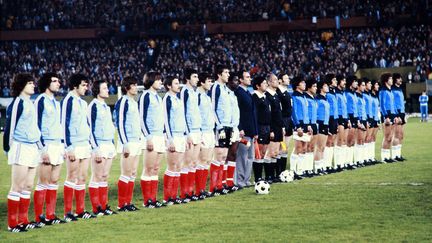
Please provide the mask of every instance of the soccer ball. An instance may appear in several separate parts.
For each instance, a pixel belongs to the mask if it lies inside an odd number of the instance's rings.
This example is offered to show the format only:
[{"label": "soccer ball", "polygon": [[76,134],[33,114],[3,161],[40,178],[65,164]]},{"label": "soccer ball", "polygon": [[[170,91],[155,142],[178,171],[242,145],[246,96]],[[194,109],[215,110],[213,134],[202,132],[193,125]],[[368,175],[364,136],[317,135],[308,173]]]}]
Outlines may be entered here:
[{"label": "soccer ball", "polygon": [[279,176],[280,180],[283,182],[292,182],[294,179],[294,173],[292,171],[286,170],[282,172]]},{"label": "soccer ball", "polygon": [[260,195],[268,194],[270,191],[270,185],[267,181],[261,180],[262,181],[258,181],[255,185],[255,192]]}]

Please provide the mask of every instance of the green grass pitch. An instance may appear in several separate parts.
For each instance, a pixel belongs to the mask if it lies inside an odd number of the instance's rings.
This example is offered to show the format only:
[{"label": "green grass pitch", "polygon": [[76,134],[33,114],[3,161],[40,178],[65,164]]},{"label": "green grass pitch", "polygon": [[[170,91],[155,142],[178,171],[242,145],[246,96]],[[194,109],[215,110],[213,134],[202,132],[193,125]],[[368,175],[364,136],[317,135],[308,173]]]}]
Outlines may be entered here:
[{"label": "green grass pitch", "polygon": [[[432,242],[432,123],[418,123],[418,119],[411,119],[407,125],[403,153],[408,162],[377,165],[350,171],[283,184],[272,185],[270,195],[256,195],[251,188],[228,195],[188,204],[158,209],[142,209],[137,212],[130,212],[117,215],[53,226],[18,234],[8,233],[6,221],[7,208],[6,199],[10,183],[10,168],[3,153],[0,156],[0,242],[128,242],[183,241],[276,242],[298,242],[302,241],[337,242]],[[113,164],[110,180],[110,205],[116,206],[116,184],[119,174],[119,158]],[[142,204],[139,183],[135,187],[134,201],[137,206]],[[62,186],[60,186],[57,208],[57,215],[62,216]],[[66,169],[63,167],[60,185],[64,182]],[[86,209],[91,209],[87,194],[86,199]],[[381,141],[381,132],[377,142]],[[162,165],[161,177],[164,169]],[[159,195],[163,195],[160,188]]]}]

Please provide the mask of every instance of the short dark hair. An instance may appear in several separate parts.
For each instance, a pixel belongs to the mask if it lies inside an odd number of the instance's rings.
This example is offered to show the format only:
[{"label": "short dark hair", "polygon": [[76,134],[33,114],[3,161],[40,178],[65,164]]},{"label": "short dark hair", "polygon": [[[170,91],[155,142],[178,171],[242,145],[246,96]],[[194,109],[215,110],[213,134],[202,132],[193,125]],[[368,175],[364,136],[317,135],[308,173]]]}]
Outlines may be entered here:
[{"label": "short dark hair", "polygon": [[127,93],[128,90],[130,90],[131,85],[137,84],[138,83],[137,79],[131,76],[128,76],[124,78],[121,83],[121,91],[123,95]]},{"label": "short dark hair", "polygon": [[330,85],[326,82],[322,81],[318,82],[317,83],[317,93],[321,93],[322,88],[323,90],[324,85],[328,85],[328,86]]},{"label": "short dark hair", "polygon": [[299,76],[295,76],[292,81],[291,84],[292,84],[292,88],[295,90],[299,85],[302,81],[305,81],[305,79],[303,75],[297,75]]},{"label": "short dark hair", "polygon": [[186,80],[190,80],[190,77],[194,74],[198,74],[198,71],[192,68],[186,68],[184,71],[184,76],[185,82],[186,84]]},{"label": "short dark hair", "polygon": [[386,83],[392,76],[392,74],[390,73],[383,73],[380,78],[381,86],[384,87]]},{"label": "short dark hair", "polygon": [[108,86],[108,84],[107,81],[103,80],[98,80],[92,83],[92,87],[91,92],[92,90],[92,96],[96,98],[100,92],[100,88],[101,84],[106,83],[107,83]]},{"label": "short dark hair", "polygon": [[259,89],[256,87],[259,86],[265,81],[267,80],[264,77],[260,76],[257,77],[256,76],[253,80],[253,89],[255,90]]},{"label": "short dark hair", "polygon": [[89,83],[88,78],[83,74],[74,74],[70,77],[69,81],[69,85],[68,86],[70,90],[73,90],[74,88],[78,88],[81,83],[81,81],[84,81],[85,83]]},{"label": "short dark hair", "polygon": [[243,74],[245,73],[249,73],[249,71],[248,71],[244,69],[245,70],[241,70],[237,72],[237,74],[238,78],[243,80]]},{"label": "short dark hair", "polygon": [[346,85],[347,89],[349,89],[353,83],[357,81],[357,77],[353,75],[351,75],[347,77],[346,81]]},{"label": "short dark hair", "polygon": [[393,73],[393,80],[395,80],[403,77],[402,76],[400,73],[399,73]]},{"label": "short dark hair", "polygon": [[56,78],[60,79],[60,78],[56,73],[52,72],[48,72],[44,74],[43,74],[39,80],[38,84],[38,88],[40,93],[44,93],[49,87],[52,81],[52,78]]},{"label": "short dark hair", "polygon": [[337,81],[337,85],[340,85],[341,81],[346,78],[344,77],[346,76],[341,75],[337,75],[336,77]]},{"label": "short dark hair", "polygon": [[175,76],[170,76],[172,75],[168,76],[167,76],[164,81],[164,86],[167,91],[168,91],[169,87],[167,86],[172,86],[173,80],[178,78]]},{"label": "short dark hair", "polygon": [[362,80],[366,85],[368,83],[372,81],[368,78],[367,77],[363,77]]},{"label": "short dark hair", "polygon": [[380,83],[376,80],[371,80],[372,88],[373,91],[375,84],[377,84],[378,82],[378,84]]},{"label": "short dark hair", "polygon": [[230,70],[229,69],[227,65],[219,64],[217,64],[215,70],[216,78],[218,78],[218,75],[221,75],[225,69],[226,69]]},{"label": "short dark hair", "polygon": [[332,80],[336,77],[335,74],[331,73],[327,73],[329,74],[326,74],[324,79],[325,83],[330,86],[332,84]]},{"label": "short dark hair", "polygon": [[24,89],[28,82],[34,81],[34,80],[33,76],[29,73],[19,73],[14,76],[11,86],[11,95],[14,97],[18,97],[20,94]]},{"label": "short dark hair", "polygon": [[317,80],[315,78],[311,77],[307,79],[306,84],[306,89],[312,88],[311,87],[315,84],[317,84]]},{"label": "short dark hair", "polygon": [[288,75],[288,74],[284,72],[280,72],[282,73],[279,73],[278,77],[277,75],[278,79],[278,80],[282,80],[283,78],[283,76]]},{"label": "short dark hair", "polygon": [[162,77],[161,73],[155,71],[151,71],[147,73],[146,73],[143,78],[143,84],[145,89],[149,89],[153,84],[155,81],[161,79]]},{"label": "short dark hair", "polygon": [[212,76],[208,73],[199,73],[199,80],[197,84],[197,86],[202,86],[200,85],[204,84],[207,79],[212,79]]}]

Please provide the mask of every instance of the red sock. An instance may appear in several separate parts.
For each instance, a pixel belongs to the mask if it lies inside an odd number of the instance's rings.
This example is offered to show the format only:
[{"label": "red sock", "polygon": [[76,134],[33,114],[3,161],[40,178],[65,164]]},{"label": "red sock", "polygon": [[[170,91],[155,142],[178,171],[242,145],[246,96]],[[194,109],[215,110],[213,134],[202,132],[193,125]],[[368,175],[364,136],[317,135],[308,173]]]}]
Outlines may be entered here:
[{"label": "red sock", "polygon": [[18,216],[20,201],[20,193],[11,191],[8,195],[8,227],[13,228],[17,226],[18,224]]},{"label": "red sock", "polygon": [[223,187],[223,182],[224,168],[224,164],[221,163],[218,169],[218,176],[217,185],[217,189],[221,190]]},{"label": "red sock", "polygon": [[129,179],[128,188],[128,192],[126,200],[127,205],[128,204],[132,204],[132,202],[134,191],[134,187],[135,177],[130,177]]},{"label": "red sock", "polygon": [[180,174],[179,172],[175,172],[173,182],[173,186],[171,190],[171,196],[173,199],[177,198],[178,190],[180,182]]},{"label": "red sock", "polygon": [[195,177],[195,195],[199,195],[202,189],[202,179],[204,171],[202,167],[200,166],[198,166],[196,170]]},{"label": "red sock", "polygon": [[231,161],[229,163],[228,161],[227,176],[227,186],[232,187],[234,186],[234,176],[236,165],[236,163]]},{"label": "red sock", "polygon": [[93,182],[93,181],[89,183],[89,193],[90,201],[92,205],[92,209],[95,214],[98,210],[98,206],[100,206],[99,191],[99,183],[97,182]]},{"label": "red sock", "polygon": [[166,170],[164,176],[164,180],[163,184],[164,190],[163,189],[164,197],[164,201],[168,201],[172,194],[172,190],[173,186],[174,178],[175,173],[168,170]]},{"label": "red sock", "polygon": [[121,175],[118,181],[118,206],[119,208],[123,207],[126,203],[127,196],[128,190],[129,177],[122,175]]},{"label": "red sock", "polygon": [[205,191],[207,186],[207,181],[209,172],[209,168],[207,167],[205,167],[203,171],[202,181],[201,186],[201,190]]},{"label": "red sock", "polygon": [[45,200],[46,202],[46,218],[49,220],[51,220],[55,218],[55,211],[56,207],[57,195],[58,185],[54,184],[49,184],[48,187],[46,194]]},{"label": "red sock", "polygon": [[194,167],[192,170],[191,168],[188,174],[188,184],[189,186],[188,193],[191,197],[192,196],[194,192],[195,182],[195,178],[196,170]]},{"label": "red sock", "polygon": [[210,168],[210,186],[209,190],[210,192],[214,192],[214,189],[217,187],[219,175],[219,170],[220,166],[219,162],[215,161],[211,163]]},{"label": "red sock", "polygon": [[222,187],[226,185],[228,183],[226,182],[227,176],[227,166],[228,168],[227,164],[224,164],[222,168],[223,168],[222,175]]},{"label": "red sock", "polygon": [[18,219],[18,223],[21,224],[28,224],[29,222],[28,217],[28,213],[30,204],[30,200],[31,192],[27,191],[22,191],[20,195],[19,208]]},{"label": "red sock", "polygon": [[40,216],[43,215],[43,211],[44,205],[47,189],[47,185],[43,184],[37,184],[36,188],[34,192],[34,207],[35,221],[38,222],[40,221]]},{"label": "red sock", "polygon": [[86,193],[85,188],[85,184],[78,185],[78,183],[75,187],[74,193],[75,195],[75,205],[76,209],[75,211],[78,215],[84,212],[85,208],[85,195]]},{"label": "red sock", "polygon": [[187,168],[183,168],[180,174],[180,196],[183,200],[186,196],[187,193],[188,195],[189,185],[189,178],[188,173],[189,173]]},{"label": "red sock", "polygon": [[152,176],[151,185],[151,195],[150,193],[152,201],[155,202],[157,198],[158,190],[158,176]]},{"label": "red sock", "polygon": [[140,182],[141,186],[141,190],[143,198],[144,205],[145,204],[147,204],[147,201],[152,198],[151,197],[151,177],[147,176],[143,176],[145,177],[141,177],[141,181]]},{"label": "red sock", "polygon": [[106,209],[108,202],[108,183],[106,182],[99,182],[99,198],[100,204],[102,208],[102,210],[106,210]]},{"label": "red sock", "polygon": [[75,183],[69,182],[70,181],[65,181],[64,186],[64,214],[70,213],[72,212],[72,208],[74,191]]}]

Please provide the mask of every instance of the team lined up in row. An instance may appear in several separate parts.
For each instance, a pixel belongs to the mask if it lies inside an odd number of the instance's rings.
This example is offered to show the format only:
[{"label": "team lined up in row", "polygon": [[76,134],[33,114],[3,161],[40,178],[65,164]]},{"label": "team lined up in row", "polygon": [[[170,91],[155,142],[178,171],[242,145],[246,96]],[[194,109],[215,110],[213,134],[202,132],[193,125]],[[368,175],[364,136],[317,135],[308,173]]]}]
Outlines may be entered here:
[{"label": "team lined up in row", "polygon": [[[382,156],[383,162],[393,162],[392,158],[401,160],[400,145],[403,137],[404,109],[400,75],[394,75],[397,84],[392,85],[393,77],[385,73],[381,78],[382,87],[378,97],[378,83],[351,77],[347,79],[329,74],[324,82],[295,77],[292,83],[294,91],[292,98],[288,91],[289,75],[258,77],[253,80],[247,70],[231,76],[228,67],[218,66],[216,70],[217,80],[213,83],[211,75],[191,69],[184,70],[185,84],[182,89],[177,77],[166,77],[162,84],[162,74],[155,72],[146,73],[143,80],[145,90],[136,102],[138,80],[127,76],[122,82],[122,98],[117,101],[113,112],[115,125],[112,121],[111,111],[105,101],[108,96],[107,82],[99,81],[92,83],[93,99],[89,105],[82,98],[89,86],[86,76],[74,74],[69,81],[70,92],[60,103],[53,98],[60,87],[59,77],[53,73],[47,73],[39,81],[38,86],[41,93],[33,103],[30,99],[35,87],[33,76],[25,74],[17,74],[12,85],[14,99],[7,111],[7,121],[4,138],[4,149],[8,155],[8,162],[12,167],[12,185],[8,197],[8,227],[13,233],[36,227],[115,213],[108,205],[108,177],[115,153],[121,153],[121,174],[118,181],[118,211],[134,211],[139,209],[132,203],[135,180],[140,154],[143,153],[144,168],[140,180],[144,206],[151,208],[200,200],[216,195],[229,193],[250,185],[252,168],[257,182],[261,178],[278,183],[280,173],[286,169],[289,138],[294,134],[295,148],[290,158],[290,168],[298,179],[318,173],[326,173],[371,163],[374,159],[375,138],[378,128],[380,111],[384,129]],[[55,213],[59,175],[64,158],[66,159],[67,177],[64,186],[64,220],[59,219]],[[157,200],[159,165],[164,153],[167,153],[167,166],[163,181],[163,203]],[[28,211],[36,168],[38,172],[38,182],[34,194],[35,223],[28,220]],[[86,212],[84,206],[87,171],[90,164],[92,173],[88,189],[93,212]],[[162,99],[158,94],[163,84],[167,92]],[[114,134],[117,127],[119,140],[115,149]],[[247,89],[252,85],[255,91],[252,95]],[[76,209],[73,214],[72,207],[74,197]],[[210,180],[209,191],[206,184],[208,176]],[[46,214],[42,212],[46,203]]]}]

